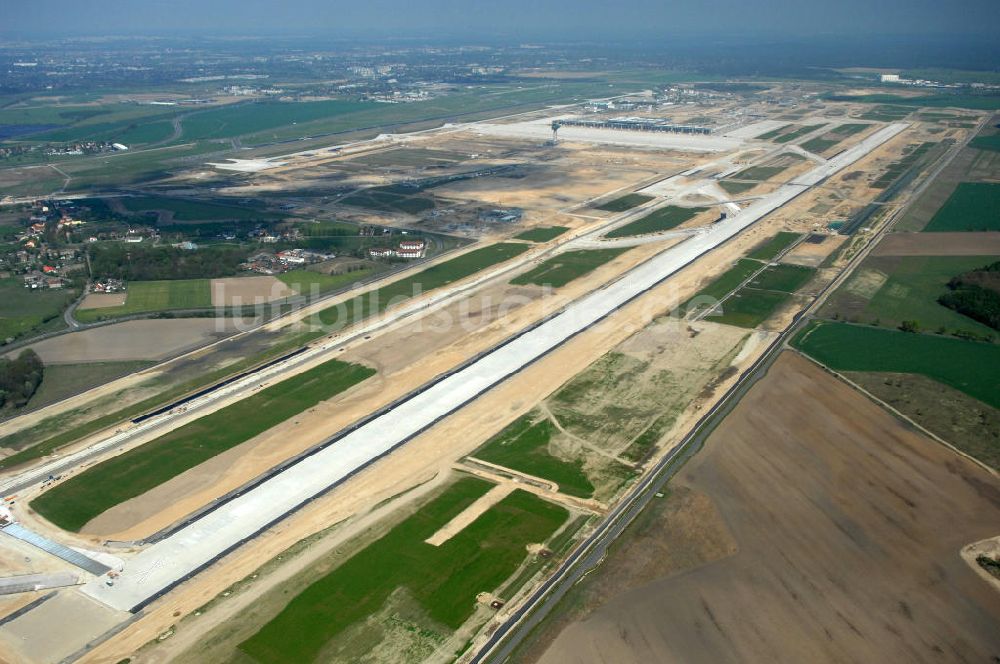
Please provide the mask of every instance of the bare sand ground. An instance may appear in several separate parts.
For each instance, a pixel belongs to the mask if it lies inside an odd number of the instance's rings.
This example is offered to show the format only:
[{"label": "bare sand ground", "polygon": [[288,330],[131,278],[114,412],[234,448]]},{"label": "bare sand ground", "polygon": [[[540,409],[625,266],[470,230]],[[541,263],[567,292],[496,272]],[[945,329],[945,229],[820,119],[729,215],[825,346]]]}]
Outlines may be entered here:
[{"label": "bare sand ground", "polygon": [[212,306],[230,306],[251,305],[269,302],[296,295],[296,292],[274,276],[254,276],[252,277],[237,277],[212,279],[210,284],[212,301]]},{"label": "bare sand ground", "polygon": [[41,341],[30,346],[47,363],[73,363],[142,360],[158,360],[227,336],[238,330],[234,319],[191,318],[186,319],[136,320],[69,333]]},{"label": "bare sand ground", "polygon": [[[858,393],[802,357],[787,351],[711,437],[703,451],[679,474],[662,506],[648,513],[576,598],[583,611],[557,621],[525,659],[551,663],[847,661],[990,661],[1000,653],[1000,593],[972,571],[958,553],[966,543],[994,535],[1000,519],[1000,480],[900,422]],[[694,516],[699,526],[687,527]]]},{"label": "bare sand ground", "polygon": [[782,257],[780,262],[811,267],[818,267],[823,261],[846,241],[846,236],[836,235],[824,235],[824,240],[820,243],[806,241],[802,242]]},{"label": "bare sand ground", "polygon": [[440,546],[462,531],[479,517],[513,491],[517,487],[512,483],[503,483],[497,485],[470,505],[428,538],[424,542],[433,546]]},{"label": "bare sand ground", "polygon": [[97,309],[102,308],[120,306],[125,304],[127,294],[124,292],[119,293],[91,293],[86,296],[83,301],[79,304],[78,309],[83,310]]},{"label": "bare sand ground", "polygon": [[918,256],[1000,255],[1000,232],[935,232],[925,233],[916,232],[912,233],[891,233],[886,235],[873,250],[873,255]]}]

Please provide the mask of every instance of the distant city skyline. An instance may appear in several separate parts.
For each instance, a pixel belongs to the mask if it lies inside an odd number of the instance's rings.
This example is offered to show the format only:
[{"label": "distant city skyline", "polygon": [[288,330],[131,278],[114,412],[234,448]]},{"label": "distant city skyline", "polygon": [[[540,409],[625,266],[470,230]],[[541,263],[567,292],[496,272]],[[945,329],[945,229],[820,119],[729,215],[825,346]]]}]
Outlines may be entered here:
[{"label": "distant city skyline", "polygon": [[735,39],[748,33],[795,35],[854,34],[1000,35],[1000,3],[995,0],[962,0],[946,3],[935,0],[843,0],[839,2],[808,0],[718,0],[714,2],[638,0],[619,2],[584,0],[573,2],[514,0],[484,2],[480,0],[368,0],[364,2],[335,0],[149,0],[143,3],[130,0],[34,0],[30,2],[4,0],[2,34],[161,34],[169,32],[236,33],[301,32],[305,33],[426,35],[437,32],[454,35],[486,36],[496,34],[561,37],[618,38],[631,34],[647,37],[692,32],[721,35],[730,31]]}]

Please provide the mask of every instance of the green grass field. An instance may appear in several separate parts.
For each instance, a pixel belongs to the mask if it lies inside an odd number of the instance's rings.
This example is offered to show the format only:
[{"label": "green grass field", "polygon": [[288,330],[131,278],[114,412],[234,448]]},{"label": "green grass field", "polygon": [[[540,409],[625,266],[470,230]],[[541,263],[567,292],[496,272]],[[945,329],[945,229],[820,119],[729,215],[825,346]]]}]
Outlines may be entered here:
[{"label": "green grass field", "polygon": [[718,184],[723,190],[732,195],[736,195],[752,189],[760,183],[752,182],[743,182],[723,179],[723,180],[718,181]]},{"label": "green grass field", "polygon": [[226,138],[255,134],[289,126],[330,119],[379,106],[373,102],[360,102],[341,100],[308,102],[257,102],[225,106],[194,113],[183,119],[183,140],[196,140]]},{"label": "green grass field", "polygon": [[823,127],[825,123],[818,123],[820,124],[807,125],[803,125],[792,131],[783,134],[774,138],[774,142],[781,143],[787,143],[813,132]]},{"label": "green grass field", "polygon": [[979,110],[995,110],[1000,109],[1000,96],[992,95],[960,94],[939,94],[914,97],[907,97],[890,94],[878,93],[863,95],[832,95],[827,98],[834,101],[841,101],[878,104],[890,104],[899,107],[963,108]]},{"label": "green grass field", "polygon": [[784,303],[789,299],[790,295],[784,292],[759,290],[744,287],[735,293],[721,304],[721,310],[707,315],[705,320],[747,328],[755,328],[766,320]]},{"label": "green grass field", "polygon": [[773,237],[754,247],[747,257],[753,259],[764,261],[769,261],[773,259],[802,236],[801,234],[792,232],[781,231]]},{"label": "green grass field", "polygon": [[75,318],[83,323],[137,314],[184,309],[203,309],[212,307],[210,279],[192,279],[190,280],[143,281],[127,283],[126,288],[126,300],[124,305],[94,309],[78,310],[74,312]]},{"label": "green grass field", "polygon": [[923,230],[927,232],[983,231],[1000,231],[1000,184],[980,182],[961,182],[956,189]]},{"label": "green grass field", "polygon": [[907,333],[872,327],[830,322],[814,322],[795,337],[793,345],[835,370],[914,373],[926,376],[959,390],[996,408],[1000,408],[1000,345],[968,341],[933,335]]},{"label": "green grass field", "polygon": [[770,266],[748,283],[748,287],[760,290],[767,290],[794,293],[807,283],[815,273],[814,268],[788,264],[781,264]]},{"label": "green grass field", "polygon": [[764,140],[768,140],[773,139],[787,131],[791,129],[794,126],[791,124],[787,124],[769,131],[762,134],[756,137],[757,139]]},{"label": "green grass field", "polygon": [[309,295],[315,293],[321,294],[349,286],[372,275],[375,271],[375,267],[367,267],[362,269],[339,274],[325,274],[309,270],[293,270],[276,276],[279,280],[303,295]]},{"label": "green grass field", "polygon": [[451,633],[474,614],[477,594],[496,590],[526,561],[526,545],[547,541],[570,517],[566,510],[518,489],[438,547],[424,541],[494,486],[478,478],[460,478],[414,514],[293,598],[278,615],[238,646],[244,655],[261,664],[315,662],[330,641],[379,611],[395,591],[403,588],[415,601],[425,615],[441,631]]},{"label": "green grass field", "polygon": [[164,210],[172,212],[174,221],[242,221],[276,219],[281,216],[252,207],[220,204],[200,201],[156,196],[141,196],[139,197],[124,197],[120,199],[123,205],[131,212],[139,213],[155,210]]},{"label": "green grass field", "polygon": [[344,391],[374,374],[374,370],[364,366],[332,360],[267,388],[251,396],[187,424],[143,445],[91,467],[44,493],[31,502],[31,507],[58,527],[77,532],[89,521],[112,507],[144,493],[211,458],[246,441],[307,409]]},{"label": "green grass field", "polygon": [[969,144],[972,147],[980,150],[991,151],[1000,151],[1000,134],[995,134],[991,135],[985,136],[980,135],[972,139]]},{"label": "green grass field", "polygon": [[40,386],[27,405],[31,409],[36,409],[59,401],[127,374],[139,371],[156,363],[151,361],[124,361],[122,362],[92,362],[76,364],[49,364],[45,366],[43,380]]},{"label": "green grass field", "polygon": [[525,415],[514,422],[472,454],[475,458],[558,483],[560,492],[583,498],[593,497],[595,488],[584,472],[582,460],[566,461],[553,456],[548,449],[550,439],[556,431],[555,425],[548,418],[537,421],[530,415]]},{"label": "green grass field", "polygon": [[10,338],[16,338],[51,328],[63,327],[62,312],[74,298],[75,292],[69,289],[61,290],[38,289],[32,290],[24,288],[23,279],[15,278],[0,279],[0,341]]},{"label": "green grass field", "polygon": [[404,194],[389,187],[375,187],[356,192],[347,196],[339,201],[342,204],[380,211],[393,212],[401,212],[409,214],[415,214],[435,208],[433,199],[423,196]]},{"label": "green grass field", "polygon": [[[939,304],[936,299],[947,291],[947,285],[951,278],[986,265],[996,258],[989,256],[918,256],[901,257],[878,256],[868,258],[850,278],[831,297],[819,312],[825,317],[837,316],[841,319],[896,328],[905,320],[916,320],[922,330],[933,331],[943,328],[947,331],[964,330],[984,335],[995,333],[991,328]],[[873,291],[866,288],[865,283],[874,283],[875,275],[885,275],[884,282]]]},{"label": "green grass field", "polygon": [[531,284],[543,286],[560,287],[580,277],[589,273],[625,252],[629,248],[616,248],[612,249],[579,250],[562,253],[550,258],[531,270],[512,279],[511,283],[517,285],[526,285]]},{"label": "green grass field", "polygon": [[720,300],[735,289],[756,271],[761,270],[764,266],[761,262],[744,258],[739,260],[736,264],[700,291],[681,307],[683,311],[693,310],[715,305]]},{"label": "green grass field", "polygon": [[643,217],[611,231],[606,234],[606,238],[615,238],[637,236],[669,230],[674,228],[695,217],[699,213],[705,208],[684,208],[673,206],[666,207],[658,209]]},{"label": "green grass field", "polygon": [[550,241],[565,233],[570,228],[561,226],[553,226],[551,227],[544,227],[531,229],[514,236],[517,239],[528,241],[541,243]]},{"label": "green grass field", "polygon": [[498,243],[476,249],[457,257],[430,267],[418,273],[353,298],[344,303],[325,309],[318,314],[319,321],[329,328],[338,329],[385,311],[390,306],[472,275],[484,269],[511,259],[528,250],[530,245],[519,243]]},{"label": "green grass field", "polygon": [[634,193],[630,193],[595,206],[595,209],[611,212],[622,212],[639,206],[652,200],[654,197],[642,194]]}]

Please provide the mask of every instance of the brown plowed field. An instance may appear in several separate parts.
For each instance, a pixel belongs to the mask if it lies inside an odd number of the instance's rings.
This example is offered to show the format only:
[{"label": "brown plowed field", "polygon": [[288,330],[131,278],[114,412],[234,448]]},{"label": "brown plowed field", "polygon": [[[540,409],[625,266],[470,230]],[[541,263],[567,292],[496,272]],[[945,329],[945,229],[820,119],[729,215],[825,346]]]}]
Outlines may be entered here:
[{"label": "brown plowed field", "polygon": [[952,233],[940,232],[938,233],[890,233],[883,238],[873,251],[874,255],[913,256],[921,256],[1000,255],[1000,232],[956,232]]},{"label": "brown plowed field", "polygon": [[717,430],[704,448],[674,480],[668,498],[644,515],[614,553],[577,593],[574,613],[558,620],[532,645],[529,659],[550,664],[568,662],[888,662],[995,661],[1000,652],[1000,595],[959,557],[963,545],[997,534],[1000,529],[1000,479],[920,434],[802,357],[787,351]]}]

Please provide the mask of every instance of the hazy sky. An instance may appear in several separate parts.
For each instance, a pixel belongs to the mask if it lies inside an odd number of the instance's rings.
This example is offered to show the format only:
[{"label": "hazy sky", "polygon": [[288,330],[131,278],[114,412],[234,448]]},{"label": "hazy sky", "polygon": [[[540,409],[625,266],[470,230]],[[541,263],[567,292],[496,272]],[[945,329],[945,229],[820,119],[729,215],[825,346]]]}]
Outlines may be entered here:
[{"label": "hazy sky", "polygon": [[0,32],[8,34],[101,34],[183,32],[219,33],[304,31],[334,35],[367,32],[428,36],[437,31],[453,35],[587,36],[694,32],[717,33],[730,31],[745,35],[747,31],[780,33],[953,34],[971,33],[1000,35],[1000,0],[559,0],[279,0],[0,0]]}]

